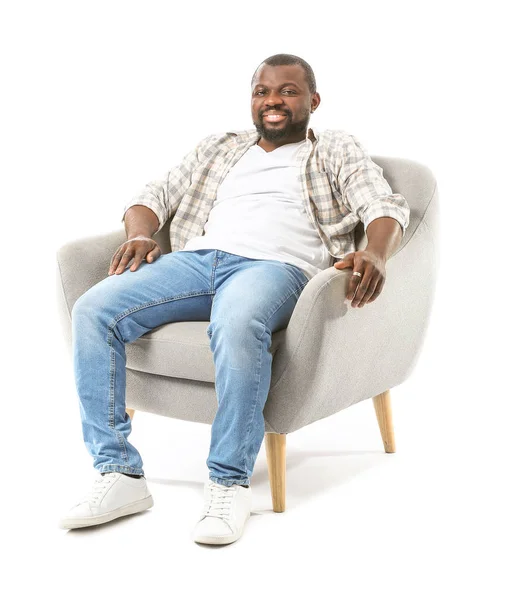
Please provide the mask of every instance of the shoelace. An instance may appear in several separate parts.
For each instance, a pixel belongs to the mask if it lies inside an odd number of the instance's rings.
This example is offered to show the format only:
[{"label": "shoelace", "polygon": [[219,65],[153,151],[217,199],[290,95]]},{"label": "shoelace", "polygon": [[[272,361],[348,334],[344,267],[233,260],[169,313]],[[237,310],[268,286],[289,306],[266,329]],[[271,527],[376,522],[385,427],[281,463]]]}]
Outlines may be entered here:
[{"label": "shoelace", "polygon": [[209,502],[204,503],[203,516],[213,516],[222,518],[230,516],[232,501],[235,491],[234,486],[229,487],[223,486],[212,481],[209,485],[210,495]]},{"label": "shoelace", "polygon": [[111,472],[104,475],[99,475],[94,481],[91,490],[82,498],[78,504],[87,503],[96,504],[101,498],[115,473]]}]

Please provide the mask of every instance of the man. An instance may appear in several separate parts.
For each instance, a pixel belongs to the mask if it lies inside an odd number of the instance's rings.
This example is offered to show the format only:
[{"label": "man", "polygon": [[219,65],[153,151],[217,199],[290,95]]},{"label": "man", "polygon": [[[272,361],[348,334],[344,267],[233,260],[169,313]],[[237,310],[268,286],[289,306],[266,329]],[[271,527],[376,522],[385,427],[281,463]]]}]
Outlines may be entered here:
[{"label": "man", "polygon": [[[272,356],[269,350],[273,332],[286,328],[299,297],[310,278],[333,263],[336,269],[353,268],[346,295],[352,307],[362,307],[379,297],[385,281],[385,263],[398,247],[409,221],[409,207],[402,195],[393,194],[381,171],[354,136],[339,130],[327,130],[317,135],[308,127],[310,116],[321,104],[313,72],[308,63],[294,55],[278,54],[263,61],[253,75],[251,105],[254,130],[209,135],[160,181],[151,182],[123,208],[127,239],[113,255],[108,276],[81,296],[72,309],[74,367],[85,443],[100,474],[88,494],[60,522],[65,529],[99,524],[154,506],[145,478],[140,454],[128,440],[132,425],[125,406],[125,345],[162,324],[178,321],[211,321],[207,331],[214,360],[218,408],[212,427],[204,507],[191,539],[206,544],[228,544],[238,539],[250,514],[251,498],[250,478],[265,432],[263,412],[270,385]],[[153,237],[170,220],[171,253],[163,255]],[[362,220],[369,240],[365,251],[355,251],[354,228]]]}]

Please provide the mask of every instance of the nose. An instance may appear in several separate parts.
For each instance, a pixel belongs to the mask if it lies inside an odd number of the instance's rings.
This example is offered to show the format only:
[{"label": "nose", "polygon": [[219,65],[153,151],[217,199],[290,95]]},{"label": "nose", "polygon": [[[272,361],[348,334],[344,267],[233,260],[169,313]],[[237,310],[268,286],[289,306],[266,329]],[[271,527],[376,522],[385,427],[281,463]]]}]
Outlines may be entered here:
[{"label": "nose", "polygon": [[265,99],[265,104],[268,106],[272,107],[276,105],[283,104],[281,95],[276,91],[273,91],[269,92]]}]

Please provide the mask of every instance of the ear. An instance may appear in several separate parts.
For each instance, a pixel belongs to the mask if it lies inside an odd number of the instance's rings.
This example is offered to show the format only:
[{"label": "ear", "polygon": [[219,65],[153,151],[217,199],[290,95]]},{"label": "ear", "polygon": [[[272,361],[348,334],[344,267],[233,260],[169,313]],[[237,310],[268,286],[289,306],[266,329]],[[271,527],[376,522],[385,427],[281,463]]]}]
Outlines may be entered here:
[{"label": "ear", "polygon": [[312,103],[313,107],[311,111],[312,112],[316,111],[316,110],[320,104],[321,100],[320,95],[317,93],[319,92],[315,92],[312,97]]}]

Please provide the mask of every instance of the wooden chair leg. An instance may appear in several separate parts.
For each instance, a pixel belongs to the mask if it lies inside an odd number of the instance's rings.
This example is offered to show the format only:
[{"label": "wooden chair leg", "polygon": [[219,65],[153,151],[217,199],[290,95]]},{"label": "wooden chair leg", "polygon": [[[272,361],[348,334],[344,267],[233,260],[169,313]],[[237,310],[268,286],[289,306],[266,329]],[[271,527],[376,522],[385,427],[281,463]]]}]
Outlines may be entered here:
[{"label": "wooden chair leg", "polygon": [[136,410],[127,408],[126,411],[130,418],[132,420],[134,416],[135,411]]},{"label": "wooden chair leg", "polygon": [[373,400],[374,406],[386,454],[387,453],[395,453],[395,443],[393,425],[391,404],[390,389],[372,398]]},{"label": "wooden chair leg", "polygon": [[273,508],[273,512],[285,512],[286,483],[286,434],[270,433],[265,433],[265,444]]}]

